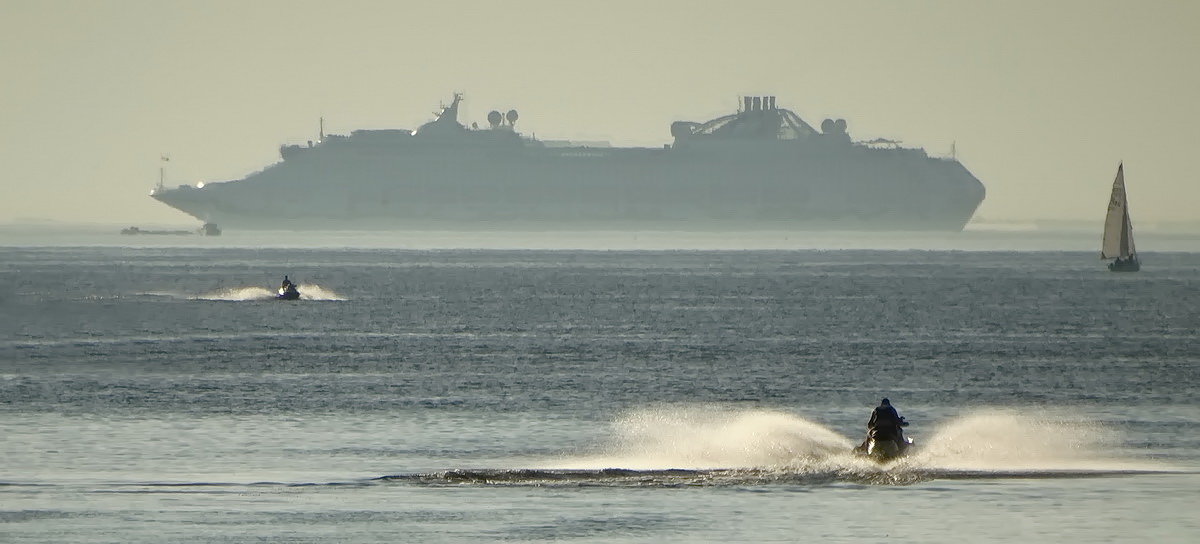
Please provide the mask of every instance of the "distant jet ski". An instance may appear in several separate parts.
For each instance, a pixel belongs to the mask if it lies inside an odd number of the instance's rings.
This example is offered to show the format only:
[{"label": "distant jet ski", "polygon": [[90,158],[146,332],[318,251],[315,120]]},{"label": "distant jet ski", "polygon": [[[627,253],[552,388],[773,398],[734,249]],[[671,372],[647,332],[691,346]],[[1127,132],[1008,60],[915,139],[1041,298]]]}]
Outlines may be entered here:
[{"label": "distant jet ski", "polygon": [[295,284],[289,280],[286,274],[275,298],[278,300],[296,300],[300,298],[300,294]]}]

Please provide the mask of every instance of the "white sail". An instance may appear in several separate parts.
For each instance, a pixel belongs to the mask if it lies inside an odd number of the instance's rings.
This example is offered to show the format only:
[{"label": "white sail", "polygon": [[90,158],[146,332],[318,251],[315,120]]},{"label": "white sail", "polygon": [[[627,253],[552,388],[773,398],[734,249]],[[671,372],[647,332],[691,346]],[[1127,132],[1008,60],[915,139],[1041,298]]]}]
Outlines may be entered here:
[{"label": "white sail", "polygon": [[1117,258],[1126,259],[1136,254],[1133,238],[1123,174],[1123,163],[1119,168],[1114,182],[1106,216],[1102,246],[1101,259],[1107,259]]}]

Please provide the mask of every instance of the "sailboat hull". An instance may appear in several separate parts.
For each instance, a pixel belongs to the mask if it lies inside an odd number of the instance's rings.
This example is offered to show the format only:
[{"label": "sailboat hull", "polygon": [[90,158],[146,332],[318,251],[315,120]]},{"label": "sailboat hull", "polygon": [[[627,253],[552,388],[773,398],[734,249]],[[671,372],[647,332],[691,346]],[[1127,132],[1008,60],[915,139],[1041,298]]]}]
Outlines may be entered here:
[{"label": "sailboat hull", "polygon": [[1109,271],[1116,272],[1136,272],[1140,270],[1140,263],[1135,259],[1128,260],[1118,260],[1108,264]]}]

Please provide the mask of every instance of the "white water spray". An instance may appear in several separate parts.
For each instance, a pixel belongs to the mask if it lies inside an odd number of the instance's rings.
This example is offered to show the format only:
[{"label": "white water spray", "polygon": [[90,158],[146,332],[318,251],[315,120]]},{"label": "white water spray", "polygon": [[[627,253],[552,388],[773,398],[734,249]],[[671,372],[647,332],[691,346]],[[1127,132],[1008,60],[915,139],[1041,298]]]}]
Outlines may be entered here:
[{"label": "white water spray", "polygon": [[[199,300],[226,301],[245,301],[268,300],[275,298],[277,292],[262,287],[252,286],[250,287],[239,287],[222,289],[194,297]],[[297,289],[300,293],[300,301],[343,301],[347,299],[333,291],[316,284],[297,284]]]},{"label": "white water spray", "polygon": [[324,288],[316,284],[304,284],[297,284],[297,289],[301,295],[300,300],[337,301],[343,301],[348,300],[330,289]]},{"label": "white water spray", "polygon": [[1124,457],[1116,449],[1120,440],[1117,432],[1097,425],[1047,415],[995,410],[956,418],[926,433],[913,433],[918,445],[913,455],[885,465],[850,453],[857,441],[845,437],[820,424],[787,412],[760,409],[729,409],[716,406],[662,407],[633,411],[615,420],[608,444],[597,453],[546,461],[539,469],[598,470],[613,468],[633,470],[670,470],[750,469],[784,473],[895,474],[933,474],[946,472],[977,471],[1000,475],[1058,472],[1103,472],[1137,470],[1162,470],[1166,467]]},{"label": "white water spray", "polygon": [[613,425],[612,444],[601,453],[551,462],[544,468],[581,469],[623,468],[635,470],[680,469],[780,468],[802,462],[814,462],[849,451],[852,446],[850,441],[825,427],[792,414],[768,410],[730,410],[707,406],[694,407],[667,407],[634,411],[617,420]]},{"label": "white water spray", "polygon": [[1118,452],[1119,434],[1098,424],[1068,420],[1060,417],[1030,414],[1009,410],[970,414],[953,420],[939,427],[921,446],[909,461],[911,465],[948,470],[977,470],[1002,472],[1025,471],[1044,471],[1131,470],[1148,468],[1148,464],[1120,458]]},{"label": "white water spray", "polygon": [[193,297],[199,300],[228,301],[239,301],[262,300],[273,298],[276,294],[272,291],[262,287],[237,287],[223,289]]}]

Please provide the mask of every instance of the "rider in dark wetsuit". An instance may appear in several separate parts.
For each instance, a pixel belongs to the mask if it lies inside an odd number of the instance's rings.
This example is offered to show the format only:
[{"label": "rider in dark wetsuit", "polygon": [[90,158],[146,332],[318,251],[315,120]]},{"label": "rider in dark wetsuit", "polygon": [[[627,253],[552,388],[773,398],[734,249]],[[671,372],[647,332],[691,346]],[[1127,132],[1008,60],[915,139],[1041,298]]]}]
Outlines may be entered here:
[{"label": "rider in dark wetsuit", "polygon": [[876,438],[884,440],[890,439],[897,440],[901,440],[902,434],[901,428],[908,425],[903,417],[899,415],[895,408],[891,406],[889,399],[884,398],[879,406],[874,409],[867,425],[869,433],[874,431]]}]

